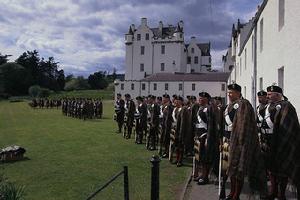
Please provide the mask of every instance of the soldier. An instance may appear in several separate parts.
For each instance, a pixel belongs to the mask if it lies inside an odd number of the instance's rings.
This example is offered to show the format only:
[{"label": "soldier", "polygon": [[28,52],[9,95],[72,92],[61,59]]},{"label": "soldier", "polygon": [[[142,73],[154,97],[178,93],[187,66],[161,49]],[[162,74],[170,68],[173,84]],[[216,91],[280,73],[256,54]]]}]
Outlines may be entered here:
[{"label": "soldier", "polygon": [[188,133],[190,128],[190,123],[189,125],[190,119],[190,115],[189,111],[187,107],[183,105],[184,101],[182,97],[177,97],[176,104],[177,108],[179,108],[177,116],[176,128],[175,135],[176,158],[176,161],[177,167],[181,167],[183,164],[183,156],[184,150],[186,143],[186,133]]},{"label": "soldier", "polygon": [[159,105],[155,102],[156,97],[152,95],[149,99],[150,109],[150,114],[151,116],[149,125],[150,125],[149,133],[150,145],[150,150],[155,150],[156,148],[156,142],[158,137],[159,127],[159,121],[160,109]]},{"label": "soldier", "polygon": [[162,126],[161,139],[160,143],[162,148],[162,157],[165,158],[168,156],[169,152],[170,139],[172,120],[172,116],[173,108],[172,104],[170,100],[170,96],[168,94],[164,94],[166,95],[163,95],[162,104],[163,102],[163,113]]},{"label": "soldier", "polygon": [[138,144],[142,144],[143,139],[143,135],[146,134],[147,130],[147,106],[144,102],[144,101],[143,97],[140,97],[140,96],[136,98],[137,102],[137,113],[139,114],[137,119],[136,120],[136,136],[137,138],[136,143]]},{"label": "soldier", "polygon": [[122,132],[122,128],[124,123],[125,107],[125,102],[122,98],[121,94],[118,93],[117,95],[117,99],[115,103],[115,110],[116,120],[118,124],[118,131],[116,132],[120,133]]},{"label": "soldier", "polygon": [[126,139],[130,139],[131,137],[132,131],[134,120],[134,114],[136,109],[135,108],[135,104],[131,98],[131,95],[129,94],[125,94],[125,115],[127,119],[126,120],[126,127],[127,129],[125,133],[124,134]]},{"label": "soldier", "polygon": [[217,157],[218,151],[218,146],[219,142],[218,141],[216,117],[215,112],[216,114],[216,109],[214,104],[209,104],[211,97],[207,92],[200,92],[199,95],[199,109],[197,113],[197,120],[195,124],[195,159],[194,165],[196,180],[198,175],[199,166],[201,166],[201,177],[199,177],[198,182],[199,185],[206,185],[209,181],[208,177],[210,169],[213,165]]},{"label": "soldier", "polygon": [[229,148],[228,165],[227,174],[230,178],[230,194],[225,198],[235,200],[239,199],[240,194],[242,190],[244,181],[244,177],[248,176],[251,190],[262,190],[265,179],[265,173],[261,156],[259,146],[258,136],[254,110],[248,100],[242,98],[241,93],[241,87],[237,84],[228,85],[228,93],[229,103],[224,113],[225,119],[226,130],[224,134],[225,138],[230,141],[229,144]]},{"label": "soldier", "polygon": [[263,91],[259,91],[257,94],[259,104],[256,109],[256,115],[258,129],[259,133],[259,139],[261,144],[261,134],[265,134],[261,132],[265,131],[262,129],[262,125],[264,118],[265,112],[267,105],[268,101],[267,96],[267,92]]},{"label": "soldier", "polygon": [[156,98],[156,102],[159,107],[160,112],[159,117],[159,125],[158,132],[158,136],[157,140],[158,138],[157,144],[158,142],[158,153],[161,157],[162,156],[163,142],[162,136],[163,116],[163,108],[164,106],[162,102],[162,96],[161,98],[160,96]]},{"label": "soldier", "polygon": [[[186,156],[190,156],[193,155],[194,139],[194,135],[192,126],[190,126],[190,128],[188,132],[186,133],[185,140],[185,150]],[[187,101],[186,106],[190,115],[190,119],[192,119],[192,108],[194,100],[193,101],[193,96],[187,96]],[[192,120],[189,121],[192,123]]]},{"label": "soldier", "polygon": [[281,88],[275,85],[267,87],[267,92],[268,104],[267,104],[261,125],[261,147],[266,165],[269,174],[271,185],[271,189],[269,197],[272,200],[276,198],[276,197],[281,200],[286,200],[285,192],[288,181],[288,177],[297,187],[299,200],[300,170],[300,159],[299,155],[300,149],[300,128],[297,114],[295,109],[289,101],[283,95]]}]

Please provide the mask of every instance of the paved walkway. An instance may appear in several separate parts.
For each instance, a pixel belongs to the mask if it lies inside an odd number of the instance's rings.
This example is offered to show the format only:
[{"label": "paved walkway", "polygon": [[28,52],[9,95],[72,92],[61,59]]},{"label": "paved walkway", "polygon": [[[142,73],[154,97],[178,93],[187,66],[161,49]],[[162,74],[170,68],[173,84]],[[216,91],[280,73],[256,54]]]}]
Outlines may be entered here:
[{"label": "paved walkway", "polygon": [[[185,194],[183,200],[218,200],[218,186],[211,182],[210,184],[206,185],[200,186],[195,182],[190,180],[189,184],[187,186]],[[295,196],[295,192],[291,192],[295,189],[290,186],[288,186],[286,194],[287,194],[287,199],[290,200],[296,200]],[[259,196],[257,194],[255,197],[249,198],[249,195],[248,195],[243,192],[242,193],[240,197],[241,200],[259,200]],[[229,190],[230,186],[227,182],[226,189],[226,194],[229,194]],[[245,191],[249,188],[246,182],[244,188]]]}]

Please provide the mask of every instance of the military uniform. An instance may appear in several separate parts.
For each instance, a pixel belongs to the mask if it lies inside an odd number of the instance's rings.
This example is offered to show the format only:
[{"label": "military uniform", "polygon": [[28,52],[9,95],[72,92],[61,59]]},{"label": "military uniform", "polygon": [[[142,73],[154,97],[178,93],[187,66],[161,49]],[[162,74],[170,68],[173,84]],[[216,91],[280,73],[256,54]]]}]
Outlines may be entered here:
[{"label": "military uniform", "polygon": [[[170,138],[172,122],[173,119],[172,118],[173,107],[170,101],[168,101],[167,104],[163,105],[163,113],[162,124],[161,139],[162,153],[162,157],[167,157],[167,156],[169,153]],[[170,99],[169,95],[164,95],[164,98]]]},{"label": "military uniform", "polygon": [[[286,199],[285,194],[286,187],[288,182],[288,177],[298,188],[298,192],[299,194],[300,179],[299,181],[300,173],[300,158],[299,154],[300,148],[300,127],[296,111],[289,101],[285,100],[281,100],[277,101],[270,101],[266,108],[262,123],[262,143],[261,147],[266,163],[267,170],[270,172],[271,189],[269,199],[274,199],[277,197],[280,199]],[[267,88],[268,93],[277,93],[282,95],[282,89],[277,86],[271,86]]]},{"label": "military uniform", "polygon": [[156,143],[158,139],[159,129],[159,122],[160,108],[158,104],[154,102],[150,105],[150,124],[149,122],[150,127],[149,132],[150,146],[150,150],[155,150],[156,148]]},{"label": "military uniform", "polygon": [[127,93],[127,98],[128,98],[126,102],[125,107],[126,126],[126,130],[124,131],[124,135],[126,139],[129,139],[131,137],[132,131],[134,120],[134,115],[136,108],[135,110],[135,105],[132,99],[130,99],[130,95],[128,94]]},{"label": "military uniform", "polygon": [[259,146],[257,128],[254,111],[249,101],[240,97],[235,100],[237,94],[240,95],[241,91],[241,87],[236,84],[228,85],[228,88],[231,100],[224,113],[226,128],[224,134],[226,145],[226,140],[229,140],[229,146],[223,145],[223,151],[228,152],[228,157],[225,152],[222,156],[225,161],[228,160],[227,171],[227,175],[230,177],[231,189],[230,193],[226,199],[238,199],[242,190],[244,181],[244,177],[248,176],[250,189],[259,191],[261,190],[265,180],[265,173]]},{"label": "military uniform", "polygon": [[117,99],[115,103],[115,110],[116,118],[115,116],[116,121],[118,124],[118,132],[120,133],[122,132],[122,128],[124,123],[125,109],[125,102],[120,96],[120,99]]},{"label": "military uniform", "polygon": [[[186,106],[182,106],[177,116],[177,122],[175,134],[175,141],[176,153],[176,157],[177,167],[183,166],[182,165],[184,149],[187,143],[186,138],[186,132],[187,134],[190,130],[190,123],[189,125],[190,119],[190,114],[188,109]],[[183,99],[179,97],[178,99],[182,101],[183,103]]]},{"label": "military uniform", "polygon": [[146,134],[147,130],[147,105],[143,102],[143,98],[139,97],[137,97],[138,100],[139,98],[141,102],[137,107],[137,111],[135,115],[136,121],[136,142],[137,144],[141,144],[143,140],[143,136]]}]

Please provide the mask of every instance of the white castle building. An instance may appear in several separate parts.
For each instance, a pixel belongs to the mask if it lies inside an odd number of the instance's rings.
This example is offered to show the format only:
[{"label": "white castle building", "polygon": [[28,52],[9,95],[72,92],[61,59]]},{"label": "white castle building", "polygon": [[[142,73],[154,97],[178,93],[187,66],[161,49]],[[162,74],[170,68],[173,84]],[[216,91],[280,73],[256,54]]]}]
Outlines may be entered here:
[{"label": "white castle building", "polygon": [[237,26],[234,25],[232,31],[231,44],[225,57],[223,55],[224,67],[231,71],[228,83],[234,81],[242,86],[242,95],[250,101],[254,107],[257,103],[256,96],[257,91],[264,89],[270,85],[275,84],[283,88],[284,94],[300,113],[300,86],[298,78],[300,74],[300,17],[299,13],[300,9],[300,0],[264,0],[262,4],[258,9],[254,17],[248,22],[244,24],[238,21]]},{"label": "white castle building", "polygon": [[123,95],[128,93],[135,97],[140,95],[145,96],[151,94],[160,96],[166,93],[171,95],[175,94],[184,96],[189,95],[193,95],[198,96],[198,93],[204,91],[208,92],[213,96],[220,96],[225,97],[226,91],[226,84],[229,74],[213,72],[211,69],[210,43],[197,43],[196,38],[192,37],[189,44],[185,43],[184,36],[184,24],[181,20],[176,26],[170,25],[164,26],[160,20],[157,28],[152,28],[148,27],[146,18],[142,18],[140,25],[136,28],[134,24],[130,25],[128,33],[125,36],[126,55],[125,62],[125,81],[115,80],[115,94],[120,93]]}]

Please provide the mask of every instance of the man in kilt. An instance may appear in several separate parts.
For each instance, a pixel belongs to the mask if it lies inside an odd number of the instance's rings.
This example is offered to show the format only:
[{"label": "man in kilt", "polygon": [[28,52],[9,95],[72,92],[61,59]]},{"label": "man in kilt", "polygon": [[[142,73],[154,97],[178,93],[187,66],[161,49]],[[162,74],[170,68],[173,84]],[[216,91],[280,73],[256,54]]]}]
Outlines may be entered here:
[{"label": "man in kilt", "polygon": [[115,119],[118,125],[118,131],[116,132],[121,133],[122,131],[123,126],[124,122],[125,108],[125,102],[122,98],[121,94],[118,93],[117,95],[117,99],[115,103],[115,117],[116,115]]},{"label": "man in kilt", "polygon": [[241,87],[237,84],[228,85],[228,94],[229,102],[224,113],[226,129],[224,135],[227,140],[229,140],[229,150],[227,175],[230,179],[230,194],[225,198],[228,200],[232,199],[234,200],[238,200],[243,187],[245,177],[248,177],[250,189],[253,191],[256,190],[261,192],[265,183],[265,171],[261,156],[256,123],[254,110],[248,100],[242,98],[241,93]]},{"label": "man in kilt", "polygon": [[169,152],[170,138],[172,122],[172,116],[173,108],[172,104],[170,100],[170,96],[168,94],[164,94],[166,95],[163,95],[162,104],[163,102],[163,115],[162,124],[161,139],[160,144],[161,142],[162,152],[162,157],[165,158],[168,156]]},{"label": "man in kilt", "polygon": [[282,200],[286,200],[285,192],[289,178],[293,184],[297,186],[298,194],[298,199],[300,199],[299,192],[300,178],[300,158],[299,154],[300,150],[300,128],[297,114],[295,109],[291,103],[283,95],[282,89],[280,87],[272,85],[267,88],[267,94],[268,102],[262,122],[261,129],[262,134],[261,147],[266,165],[267,171],[268,169],[271,185],[269,197],[272,200],[276,198]]},{"label": "man in kilt", "polygon": [[[194,147],[195,155],[193,164],[194,174],[194,179],[198,180],[198,185],[206,185],[209,181],[208,176],[218,154],[218,150],[219,140],[217,133],[216,114],[215,116],[216,109],[213,104],[209,104],[211,97],[207,92],[200,92],[199,95],[199,108],[196,116],[195,127],[194,132],[195,130]],[[202,176],[198,177],[198,172],[201,165],[201,175]]]},{"label": "man in kilt", "polygon": [[135,104],[131,98],[131,95],[129,94],[125,94],[125,107],[126,127],[126,132],[125,130],[124,135],[126,139],[130,139],[132,132],[133,125],[134,121],[134,114],[136,109],[135,108]]},{"label": "man in kilt", "polygon": [[144,100],[143,97],[139,96],[137,98],[136,96],[137,104],[137,114],[135,115],[136,117],[136,143],[138,144],[142,144],[143,139],[143,135],[145,135],[147,131],[147,106],[145,102],[144,104]]}]

